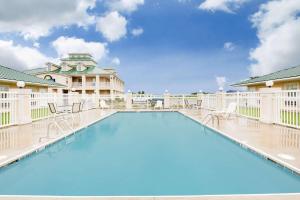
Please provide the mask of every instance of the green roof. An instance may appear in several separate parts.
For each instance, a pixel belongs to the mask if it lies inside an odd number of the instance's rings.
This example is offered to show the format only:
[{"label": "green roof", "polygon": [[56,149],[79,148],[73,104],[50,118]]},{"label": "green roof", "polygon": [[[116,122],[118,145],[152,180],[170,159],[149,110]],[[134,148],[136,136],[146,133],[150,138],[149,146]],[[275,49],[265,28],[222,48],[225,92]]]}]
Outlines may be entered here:
[{"label": "green roof", "polygon": [[33,70],[28,70],[23,72],[33,75],[35,75],[47,72],[47,73],[51,73],[66,75],[79,75],[98,74],[112,74],[107,70],[105,70],[98,67],[92,66],[86,66],[88,67],[85,70],[81,71],[77,71],[75,66],[71,69],[67,71],[62,71],[61,68],[55,69],[57,70],[50,71],[48,72],[47,69],[48,68],[40,68]]},{"label": "green roof", "polygon": [[47,71],[47,67],[43,67],[45,68],[38,68],[26,70],[22,71],[27,74],[33,75],[41,73]]},{"label": "green roof", "polygon": [[65,86],[60,84],[59,84],[52,81],[42,79],[32,75],[22,72],[15,70],[11,68],[5,67],[1,65],[0,66],[0,80],[17,81],[24,81],[25,83],[38,84],[53,86]]},{"label": "green roof", "polygon": [[251,84],[264,82],[268,81],[273,80],[273,81],[278,80],[291,78],[295,78],[299,77],[300,79],[300,66],[296,66],[298,67],[293,67],[282,70],[268,74],[262,76],[256,77],[251,78],[234,84],[231,86],[242,86]]}]

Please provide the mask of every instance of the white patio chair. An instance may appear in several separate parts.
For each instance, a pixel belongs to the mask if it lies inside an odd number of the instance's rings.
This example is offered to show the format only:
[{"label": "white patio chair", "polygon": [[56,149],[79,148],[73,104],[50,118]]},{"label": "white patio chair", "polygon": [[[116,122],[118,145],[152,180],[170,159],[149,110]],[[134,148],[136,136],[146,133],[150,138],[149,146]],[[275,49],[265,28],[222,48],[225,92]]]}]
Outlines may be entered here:
[{"label": "white patio chair", "polygon": [[202,104],[202,100],[197,100],[197,102],[195,106],[195,108],[199,110],[200,109],[201,109]]},{"label": "white patio chair", "polygon": [[189,103],[190,102],[186,99],[184,99],[185,108],[192,109],[193,107],[193,105]]},{"label": "white patio chair", "polygon": [[155,109],[163,109],[163,102],[160,100],[158,100],[155,105],[154,108]]},{"label": "white patio chair", "polygon": [[208,114],[203,118],[203,119],[204,124],[206,122],[204,121],[207,117],[211,117],[211,118],[213,121],[215,117],[218,121],[218,126],[219,124],[220,118],[225,119],[229,119],[231,115],[237,114],[236,113],[237,104],[235,102],[231,102],[228,106],[226,110],[217,111],[213,111]]},{"label": "white patio chair", "polygon": [[106,104],[105,100],[100,100],[99,108],[100,107],[102,109],[107,109],[110,107]]}]

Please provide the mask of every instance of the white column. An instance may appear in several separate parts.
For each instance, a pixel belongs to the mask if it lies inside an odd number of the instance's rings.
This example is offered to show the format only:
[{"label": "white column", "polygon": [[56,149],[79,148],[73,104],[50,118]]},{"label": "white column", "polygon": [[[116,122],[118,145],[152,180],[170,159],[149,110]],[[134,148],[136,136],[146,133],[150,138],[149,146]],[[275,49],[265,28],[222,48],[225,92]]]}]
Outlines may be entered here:
[{"label": "white column", "polygon": [[111,99],[113,99],[114,93],[114,89],[115,85],[114,76],[112,75],[110,75],[110,93]]},{"label": "white column", "polygon": [[100,76],[98,75],[96,75],[96,85],[95,86],[96,94],[99,94],[100,86]]},{"label": "white column", "polygon": [[82,94],[85,94],[86,92],[86,76],[84,75],[82,75]]}]

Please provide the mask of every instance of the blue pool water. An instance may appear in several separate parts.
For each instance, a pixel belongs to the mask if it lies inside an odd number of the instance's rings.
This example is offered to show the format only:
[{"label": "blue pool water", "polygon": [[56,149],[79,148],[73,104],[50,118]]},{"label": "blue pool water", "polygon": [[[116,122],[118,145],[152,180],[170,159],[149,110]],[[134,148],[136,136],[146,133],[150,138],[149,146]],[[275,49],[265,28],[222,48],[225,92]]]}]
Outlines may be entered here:
[{"label": "blue pool water", "polygon": [[0,194],[25,195],[191,195],[214,194],[277,193],[289,193],[300,192],[300,177],[242,148],[238,145],[178,113],[168,112],[149,113],[143,112],[139,113],[118,113],[79,132],[73,136],[61,141],[42,151],[0,170]]}]

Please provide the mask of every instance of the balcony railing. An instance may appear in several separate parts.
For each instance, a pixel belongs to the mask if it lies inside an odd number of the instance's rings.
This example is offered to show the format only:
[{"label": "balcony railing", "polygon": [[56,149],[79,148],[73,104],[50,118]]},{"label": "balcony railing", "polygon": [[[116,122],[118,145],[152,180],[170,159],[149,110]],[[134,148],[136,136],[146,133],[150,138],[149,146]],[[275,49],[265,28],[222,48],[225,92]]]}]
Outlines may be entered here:
[{"label": "balcony railing", "polygon": [[72,85],[72,87],[82,87],[82,82],[73,82]]}]

